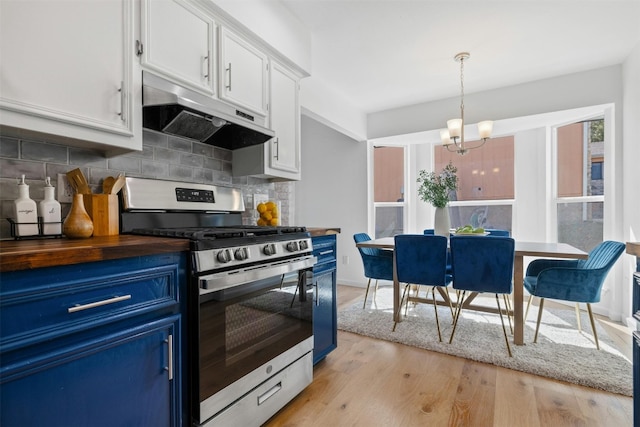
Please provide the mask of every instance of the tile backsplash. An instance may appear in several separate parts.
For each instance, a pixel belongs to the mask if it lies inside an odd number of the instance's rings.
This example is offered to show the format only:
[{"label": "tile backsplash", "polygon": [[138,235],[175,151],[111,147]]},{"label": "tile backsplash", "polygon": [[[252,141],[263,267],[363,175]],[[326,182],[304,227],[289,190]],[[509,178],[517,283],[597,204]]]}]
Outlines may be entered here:
[{"label": "tile backsplash", "polygon": [[[85,175],[94,193],[100,193],[103,179],[108,176],[116,176],[121,173],[130,176],[173,180],[233,187],[238,188],[243,192],[246,210],[242,220],[247,224],[256,224],[253,206],[253,194],[267,195],[270,200],[281,201],[281,225],[288,225],[292,213],[294,190],[292,182],[273,183],[268,180],[251,177],[232,177],[232,151],[151,131],[145,130],[143,136],[143,150],[107,158],[103,152],[69,146],[43,139],[13,137],[0,135],[0,200],[2,220],[0,224],[0,239],[10,238],[10,226],[6,218],[12,217],[12,204],[18,195],[17,182],[21,175],[25,175],[31,198],[38,202],[44,198],[44,179],[49,176],[53,185],[58,188],[58,174],[66,174],[69,170],[80,168]],[[70,207],[70,203],[61,203],[63,220]]]}]

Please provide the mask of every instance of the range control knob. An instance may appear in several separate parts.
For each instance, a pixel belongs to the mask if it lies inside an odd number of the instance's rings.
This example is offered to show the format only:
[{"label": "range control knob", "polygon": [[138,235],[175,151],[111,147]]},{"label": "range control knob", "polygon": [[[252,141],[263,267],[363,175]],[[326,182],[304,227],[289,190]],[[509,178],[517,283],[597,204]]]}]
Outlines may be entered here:
[{"label": "range control knob", "polygon": [[263,247],[263,253],[268,256],[276,254],[276,248],[274,244],[268,244]]},{"label": "range control knob", "polygon": [[217,254],[217,260],[222,263],[226,263],[230,261],[231,261],[231,254],[229,250],[227,249],[220,251]]},{"label": "range control knob", "polygon": [[298,242],[294,241],[287,243],[286,247],[289,252],[295,252],[299,250],[299,246]]},{"label": "range control knob", "polygon": [[304,250],[308,249],[308,242],[305,240],[303,240],[299,242],[299,246],[300,250]]},{"label": "range control knob", "polygon": [[240,261],[245,260],[248,258],[248,253],[246,248],[239,248],[235,250],[234,255],[235,259]]}]

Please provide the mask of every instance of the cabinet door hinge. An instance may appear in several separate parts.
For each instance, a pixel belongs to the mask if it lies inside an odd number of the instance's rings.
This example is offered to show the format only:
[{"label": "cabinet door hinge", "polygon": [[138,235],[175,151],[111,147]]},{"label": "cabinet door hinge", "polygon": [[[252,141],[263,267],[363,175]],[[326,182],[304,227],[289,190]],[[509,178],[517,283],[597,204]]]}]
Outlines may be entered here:
[{"label": "cabinet door hinge", "polygon": [[144,51],[144,47],[142,43],[138,40],[136,40],[136,56],[140,56],[142,55]]}]

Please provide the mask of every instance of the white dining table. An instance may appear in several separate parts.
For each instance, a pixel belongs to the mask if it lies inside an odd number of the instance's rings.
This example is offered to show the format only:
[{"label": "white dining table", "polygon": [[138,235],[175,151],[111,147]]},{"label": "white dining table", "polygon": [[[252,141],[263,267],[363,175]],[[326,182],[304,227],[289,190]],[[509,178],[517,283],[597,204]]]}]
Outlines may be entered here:
[{"label": "white dining table", "polygon": [[[513,280],[513,291],[514,343],[517,345],[524,345],[524,320],[523,316],[524,292],[523,282],[524,276],[524,257],[584,259],[589,258],[587,253],[566,243],[556,243],[534,242],[521,241],[515,240],[515,254]],[[394,250],[394,237],[385,237],[363,242],[357,243],[356,247],[365,247]],[[393,300],[394,320],[401,321],[402,319],[399,314],[400,300],[400,285],[397,279],[394,261]]]}]

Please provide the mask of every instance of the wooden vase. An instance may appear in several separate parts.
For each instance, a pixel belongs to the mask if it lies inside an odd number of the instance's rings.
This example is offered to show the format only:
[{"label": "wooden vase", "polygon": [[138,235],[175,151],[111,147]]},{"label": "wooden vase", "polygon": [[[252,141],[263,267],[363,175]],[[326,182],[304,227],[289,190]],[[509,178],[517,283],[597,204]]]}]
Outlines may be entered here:
[{"label": "wooden vase", "polygon": [[93,223],[84,206],[83,198],[83,194],[75,194],[73,198],[71,209],[64,221],[62,230],[64,235],[69,238],[88,238],[92,236],[93,232]]}]

